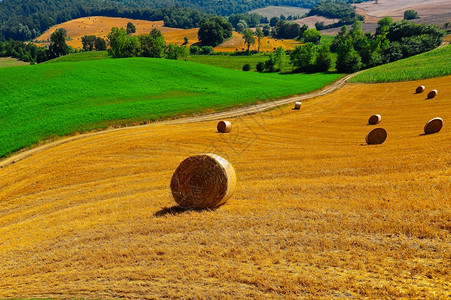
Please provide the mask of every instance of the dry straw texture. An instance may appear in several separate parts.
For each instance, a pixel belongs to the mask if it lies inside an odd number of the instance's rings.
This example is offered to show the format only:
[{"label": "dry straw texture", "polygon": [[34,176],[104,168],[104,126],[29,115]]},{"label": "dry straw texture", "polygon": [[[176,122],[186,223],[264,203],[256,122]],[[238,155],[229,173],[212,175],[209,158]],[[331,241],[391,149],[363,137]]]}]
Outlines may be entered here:
[{"label": "dry straw texture", "polygon": [[441,118],[437,117],[436,117],[427,122],[424,128],[425,135],[426,134],[430,134],[437,133],[442,129],[443,125],[443,121]]},{"label": "dry straw texture", "polygon": [[228,133],[232,130],[232,126],[231,122],[227,121],[219,121],[217,125],[217,131],[221,133]]},{"label": "dry straw texture", "polygon": [[416,93],[420,93],[424,92],[425,88],[425,86],[423,85],[419,86],[416,88]]},{"label": "dry straw texture", "polygon": [[[0,299],[160,299],[450,299],[451,196],[450,127],[444,126],[439,134],[419,136],[427,120],[438,115],[444,120],[451,120],[451,106],[445,96],[429,102],[414,94],[414,88],[422,84],[436,88],[444,95],[451,94],[451,76],[420,81],[377,84],[349,84],[331,94],[310,99],[302,107],[302,118],[292,111],[294,102],[282,108],[230,120],[240,134],[219,134],[214,130],[218,121],[170,124],[159,122],[150,125],[126,128],[61,144],[0,168]],[[239,176],[234,197],[214,211],[177,210],[171,193],[169,181],[177,166],[189,156],[206,152],[218,154],[231,162]],[[380,146],[367,146],[363,139],[373,127],[363,126],[370,115],[381,112],[391,141]]]},{"label": "dry straw texture", "polygon": [[302,106],[302,102],[297,101],[296,103],[295,101],[294,109],[296,110],[300,110],[301,106]]},{"label": "dry straw texture", "polygon": [[434,89],[432,90],[428,93],[427,98],[428,98],[430,99],[435,97],[438,93],[437,89]]},{"label": "dry straw texture", "polygon": [[374,129],[367,134],[366,139],[367,144],[371,145],[374,144],[381,144],[385,141],[387,137],[387,133],[385,129],[383,128],[377,128],[375,129]]},{"label": "dry straw texture", "polygon": [[380,123],[381,119],[381,115],[379,114],[375,114],[373,115],[369,118],[368,123],[370,125],[375,125]]},{"label": "dry straw texture", "polygon": [[219,156],[212,154],[203,154],[195,156],[189,157],[182,162],[173,174],[170,185],[173,197],[179,206],[191,208],[213,208],[225,203],[231,197],[235,190],[236,182],[236,175],[233,167],[227,160]]}]

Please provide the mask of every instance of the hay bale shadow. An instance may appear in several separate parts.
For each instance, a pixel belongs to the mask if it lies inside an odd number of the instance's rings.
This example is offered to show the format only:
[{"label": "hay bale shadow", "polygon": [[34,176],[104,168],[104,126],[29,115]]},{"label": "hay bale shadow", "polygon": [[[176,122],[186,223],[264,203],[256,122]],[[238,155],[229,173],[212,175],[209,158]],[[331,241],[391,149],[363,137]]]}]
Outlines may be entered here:
[{"label": "hay bale shadow", "polygon": [[183,214],[189,212],[207,212],[214,211],[219,207],[211,208],[191,208],[183,207],[177,205],[170,207],[166,207],[158,211],[153,215],[156,217],[163,217],[169,215],[176,215]]}]

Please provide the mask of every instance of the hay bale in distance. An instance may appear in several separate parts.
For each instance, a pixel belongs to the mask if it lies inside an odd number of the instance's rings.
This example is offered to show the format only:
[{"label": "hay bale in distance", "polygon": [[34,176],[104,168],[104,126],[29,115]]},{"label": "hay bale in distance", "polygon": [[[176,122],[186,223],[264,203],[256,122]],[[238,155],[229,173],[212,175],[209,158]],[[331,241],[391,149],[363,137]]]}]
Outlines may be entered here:
[{"label": "hay bale in distance", "polygon": [[189,157],[180,163],[173,175],[171,181],[170,186],[173,197],[179,206],[189,208],[213,208],[225,203],[231,197],[235,190],[236,184],[236,174],[232,165],[225,159],[217,155],[208,153]]},{"label": "hay bale in distance", "polygon": [[429,134],[438,133],[441,129],[443,126],[443,121],[441,118],[437,117],[436,117],[427,122],[424,128],[424,130],[425,134]]},{"label": "hay bale in distance", "polygon": [[368,123],[370,125],[375,125],[379,123],[380,123],[381,119],[381,115],[379,114],[375,114],[373,115],[369,118]]},{"label": "hay bale in distance", "polygon": [[296,101],[293,109],[296,110],[300,110],[301,106],[302,106],[302,102],[297,101],[297,103]]},{"label": "hay bale in distance", "polygon": [[232,126],[231,122],[227,121],[219,121],[217,125],[217,131],[221,133],[228,133],[232,130]]},{"label": "hay bale in distance", "polygon": [[418,93],[416,94],[421,93],[425,90],[425,86],[422,85],[416,88],[416,93]]},{"label": "hay bale in distance", "polygon": [[366,141],[368,145],[378,144],[382,144],[386,139],[387,137],[387,133],[385,129],[383,128],[376,128],[369,132],[366,137]]},{"label": "hay bale in distance", "polygon": [[439,92],[435,89],[432,90],[428,93],[427,98],[430,99],[434,98],[437,94]]}]

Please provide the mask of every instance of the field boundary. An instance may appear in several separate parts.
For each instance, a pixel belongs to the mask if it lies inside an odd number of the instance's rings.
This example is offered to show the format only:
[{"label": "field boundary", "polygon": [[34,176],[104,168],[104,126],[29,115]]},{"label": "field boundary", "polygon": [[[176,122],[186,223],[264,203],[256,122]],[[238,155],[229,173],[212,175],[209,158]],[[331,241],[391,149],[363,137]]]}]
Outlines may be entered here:
[{"label": "field boundary", "polygon": [[132,129],[138,126],[143,127],[148,127],[157,125],[187,124],[185,123],[204,122],[226,118],[230,118],[253,114],[262,112],[297,101],[304,101],[308,99],[317,97],[329,94],[342,87],[347,83],[349,79],[350,79],[361,72],[357,72],[348,75],[317,91],[312,92],[300,95],[293,96],[274,101],[267,102],[235,109],[209,114],[199,116],[153,122],[149,124],[133,126],[129,126],[104,130],[95,132],[82,134],[63,138],[16,154],[10,157],[0,161],[0,168],[6,167],[43,151],[63,144],[82,139],[109,133],[115,131]]}]

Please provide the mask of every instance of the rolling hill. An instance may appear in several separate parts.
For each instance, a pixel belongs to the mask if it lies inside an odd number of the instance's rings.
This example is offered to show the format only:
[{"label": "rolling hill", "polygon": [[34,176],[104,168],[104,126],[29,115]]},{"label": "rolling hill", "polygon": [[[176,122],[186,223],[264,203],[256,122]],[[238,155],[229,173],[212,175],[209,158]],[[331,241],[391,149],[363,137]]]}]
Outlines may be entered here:
[{"label": "rolling hill", "polygon": [[[174,124],[161,123],[107,132],[66,142],[0,168],[0,298],[7,298],[247,298],[448,298],[450,294],[449,272],[450,234],[450,181],[451,108],[447,96],[451,91],[450,76],[413,82],[376,84],[350,84],[332,94],[306,101],[300,111],[293,111],[291,105],[260,114],[229,119],[234,126],[230,134],[217,134],[215,121]],[[170,195],[169,184],[171,176],[180,162],[188,156],[210,151],[227,158],[236,169],[238,181],[236,194],[223,206],[211,211],[185,211],[177,208]],[[382,145],[368,147],[363,140],[372,127],[367,125],[368,117],[376,112],[383,115],[379,126],[388,129],[388,140]],[[430,118],[439,116],[445,120],[445,126],[439,134],[423,135],[423,126]],[[419,84],[440,90],[433,101],[413,92]]]},{"label": "rolling hill", "polygon": [[[264,74],[253,72],[243,72],[189,62],[160,59],[132,58],[128,59],[106,59],[76,62],[67,62],[43,64],[31,66],[0,69],[0,76],[9,80],[0,82],[2,92],[0,118],[1,127],[0,132],[0,157],[43,140],[69,134],[97,129],[104,129],[110,126],[121,126],[204,112],[221,110],[306,92],[318,89],[339,78],[340,74],[324,74],[312,75],[300,74],[292,75]],[[23,78],[28,78],[24,83]]]},{"label": "rolling hill", "polygon": [[[66,43],[73,48],[82,49],[81,38],[85,35],[95,35],[101,37],[106,38],[112,27],[126,27],[127,22],[131,22],[136,26],[136,31],[135,35],[144,34],[148,34],[154,27],[161,31],[167,43],[180,45],[184,43],[184,37],[188,38],[188,46],[199,42],[197,35],[198,28],[184,29],[165,27],[163,21],[154,21],[154,22],[124,18],[101,17],[97,16],[77,19],[53,26],[43,34],[36,39],[37,45],[41,46],[48,45],[52,33],[58,28],[65,28],[69,39]],[[261,51],[264,52],[272,51],[276,48],[281,47],[288,50],[293,49],[302,43],[291,39],[280,40],[269,37],[263,37],[261,43]],[[237,50],[242,51],[246,48],[241,34],[234,32],[232,38],[221,45],[215,47],[215,51],[222,52],[233,52]],[[251,46],[251,50],[257,50],[257,44]]]}]

